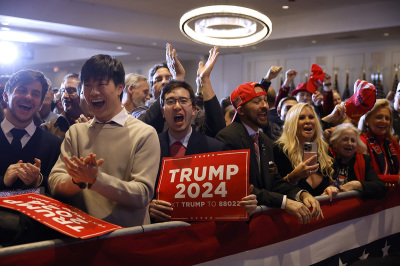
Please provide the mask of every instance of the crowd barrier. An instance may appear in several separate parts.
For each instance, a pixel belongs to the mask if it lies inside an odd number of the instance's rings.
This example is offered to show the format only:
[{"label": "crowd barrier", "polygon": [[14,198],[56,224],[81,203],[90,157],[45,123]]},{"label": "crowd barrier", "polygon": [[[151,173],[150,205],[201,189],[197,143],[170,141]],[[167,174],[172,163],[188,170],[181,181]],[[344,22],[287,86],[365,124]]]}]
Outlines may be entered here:
[{"label": "crowd barrier", "polygon": [[[385,199],[379,200],[361,198],[357,192],[341,193],[330,202],[327,196],[318,197],[325,219],[312,220],[310,224],[301,225],[296,217],[280,209],[272,209],[261,206],[248,222],[203,222],[199,223],[171,222],[121,229],[100,237],[84,240],[66,238],[40,242],[0,249],[0,265],[95,265],[119,265],[123,264],[146,265],[192,265],[196,264],[213,265],[306,265],[316,264],[331,265],[349,264],[358,259],[386,256],[400,250],[400,190],[398,185],[389,187]],[[370,248],[371,244],[381,245],[381,248]],[[354,255],[348,255],[350,250],[355,251]]]}]

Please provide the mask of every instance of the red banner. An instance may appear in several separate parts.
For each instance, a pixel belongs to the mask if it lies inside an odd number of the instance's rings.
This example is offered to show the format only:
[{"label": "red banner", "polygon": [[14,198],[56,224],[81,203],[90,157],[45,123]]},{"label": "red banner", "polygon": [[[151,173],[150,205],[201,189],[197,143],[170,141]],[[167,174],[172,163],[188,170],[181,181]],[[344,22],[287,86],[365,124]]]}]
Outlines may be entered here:
[{"label": "red banner", "polygon": [[101,235],[119,229],[124,228],[119,226],[109,223],[89,215],[74,207],[60,202],[44,195],[28,193],[30,194],[24,194],[0,198],[0,206],[19,211],[32,218],[60,232],[72,237],[84,239]]},{"label": "red banner", "polygon": [[161,171],[157,193],[157,199],[166,201],[171,203],[174,210],[171,216],[172,220],[189,221],[227,221],[248,220],[249,216],[239,204],[240,200],[248,194],[249,180],[249,150],[239,150],[235,151],[217,152],[193,155],[176,158],[164,158]]}]

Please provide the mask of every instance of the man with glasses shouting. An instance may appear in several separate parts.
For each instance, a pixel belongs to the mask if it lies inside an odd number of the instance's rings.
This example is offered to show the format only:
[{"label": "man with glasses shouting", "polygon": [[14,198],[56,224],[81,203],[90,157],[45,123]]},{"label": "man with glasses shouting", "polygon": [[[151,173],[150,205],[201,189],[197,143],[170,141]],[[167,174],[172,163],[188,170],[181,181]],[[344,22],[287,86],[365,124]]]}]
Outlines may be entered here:
[{"label": "man with glasses shouting", "polygon": [[80,82],[79,75],[75,73],[70,73],[65,76],[60,90],[61,95],[61,99],[63,107],[63,113],[56,118],[51,120],[46,123],[42,124],[41,127],[46,130],[55,135],[61,139],[63,139],[66,131],[71,127],[80,116],[83,112],[80,106],[80,98],[78,88]]}]

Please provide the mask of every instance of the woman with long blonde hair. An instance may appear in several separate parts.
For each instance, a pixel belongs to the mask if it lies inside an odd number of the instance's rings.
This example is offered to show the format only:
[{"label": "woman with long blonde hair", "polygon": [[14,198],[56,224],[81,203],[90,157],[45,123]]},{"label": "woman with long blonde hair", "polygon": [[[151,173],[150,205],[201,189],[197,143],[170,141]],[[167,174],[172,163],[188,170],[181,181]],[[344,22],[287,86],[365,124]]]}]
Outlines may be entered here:
[{"label": "woman with long blonde hair", "polygon": [[[274,148],[274,157],[279,173],[283,177],[289,182],[298,186],[306,190],[314,196],[321,195],[328,187],[332,194],[337,194],[337,188],[333,187],[329,187],[333,182],[332,178],[334,171],[332,168],[333,160],[328,154],[328,144],[322,139],[322,128],[317,115],[314,109],[311,105],[304,103],[299,103],[291,108],[287,114],[284,125],[283,135],[276,141]],[[303,161],[303,148],[305,142],[316,142],[318,147],[317,155]]]}]

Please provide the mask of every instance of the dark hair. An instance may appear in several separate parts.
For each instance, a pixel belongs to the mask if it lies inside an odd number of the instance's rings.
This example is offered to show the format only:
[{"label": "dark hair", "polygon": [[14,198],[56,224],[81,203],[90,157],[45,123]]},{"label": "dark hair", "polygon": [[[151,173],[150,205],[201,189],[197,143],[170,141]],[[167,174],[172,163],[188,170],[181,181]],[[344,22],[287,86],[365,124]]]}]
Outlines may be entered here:
[{"label": "dark hair", "polygon": [[275,90],[270,87],[267,91],[267,100],[269,105],[271,106],[275,106],[276,94]]},{"label": "dark hair", "polygon": [[15,73],[11,76],[6,84],[5,89],[5,91],[8,95],[11,94],[12,90],[16,87],[20,85],[28,85],[36,81],[39,81],[42,87],[42,91],[41,102],[42,103],[50,86],[50,85],[47,80],[47,79],[42,72],[28,69],[29,70],[22,70]]},{"label": "dark hair", "polygon": [[231,105],[232,105],[231,103],[230,96],[228,96],[226,97],[221,99],[220,104],[220,106],[223,114],[224,116],[226,112],[226,108]]},{"label": "dark hair", "polygon": [[289,100],[293,100],[297,102],[297,99],[295,97],[291,96],[289,96],[282,98],[279,102],[277,108],[277,109],[281,109],[283,104],[287,101]]},{"label": "dark hair", "polygon": [[80,79],[79,76],[79,74],[77,73],[71,73],[67,74],[63,79],[63,82],[66,82],[69,78],[73,78]]},{"label": "dark hair", "polygon": [[195,105],[195,94],[191,86],[185,81],[175,80],[171,80],[171,81],[165,84],[164,85],[161,92],[161,106],[164,106],[165,96],[166,94],[171,92],[172,91],[177,88],[183,88],[187,90],[189,92],[191,101],[193,106]]},{"label": "dark hair", "polygon": [[150,87],[152,87],[154,83],[153,82],[153,77],[158,69],[163,68],[167,68],[169,70],[168,66],[166,62],[162,62],[162,63],[157,64],[152,67],[149,71],[148,76],[148,80]]},{"label": "dark hair", "polygon": [[[97,80],[107,79],[109,82],[110,78],[114,82],[115,86],[121,84],[125,87],[125,71],[123,65],[120,60],[111,57],[111,56],[103,54],[100,54],[93,56],[83,64],[79,77],[82,83],[88,82],[92,79]],[[119,99],[122,100],[122,92]]]}]

